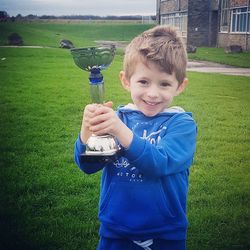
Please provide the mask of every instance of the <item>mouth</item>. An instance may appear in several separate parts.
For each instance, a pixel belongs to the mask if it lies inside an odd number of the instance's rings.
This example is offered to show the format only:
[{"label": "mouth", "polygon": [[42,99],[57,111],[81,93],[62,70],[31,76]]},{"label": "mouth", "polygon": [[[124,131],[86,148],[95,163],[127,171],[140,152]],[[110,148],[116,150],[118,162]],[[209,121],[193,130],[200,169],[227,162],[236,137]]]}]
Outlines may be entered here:
[{"label": "mouth", "polygon": [[153,107],[158,105],[159,104],[161,103],[159,102],[155,102],[143,100],[145,104],[146,104]]}]

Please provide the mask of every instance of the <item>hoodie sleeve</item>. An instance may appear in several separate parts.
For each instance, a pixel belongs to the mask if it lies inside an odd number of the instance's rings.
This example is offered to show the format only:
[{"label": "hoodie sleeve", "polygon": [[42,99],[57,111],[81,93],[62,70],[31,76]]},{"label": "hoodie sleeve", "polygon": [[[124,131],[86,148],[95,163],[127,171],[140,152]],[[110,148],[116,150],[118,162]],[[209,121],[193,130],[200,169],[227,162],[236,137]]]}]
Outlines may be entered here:
[{"label": "hoodie sleeve", "polygon": [[136,135],[134,135],[132,142],[129,148],[125,152],[125,157],[127,157],[131,164],[138,168],[140,172],[148,176],[154,177],[162,177],[160,176],[175,174],[183,171],[190,167],[192,163],[196,145],[197,128],[195,123],[191,116],[185,113],[177,116],[168,124],[165,136],[163,137],[157,145],[150,144],[150,142]]},{"label": "hoodie sleeve", "polygon": [[74,158],[75,162],[81,170],[87,174],[91,174],[96,172],[102,169],[103,168],[105,164],[104,163],[96,162],[97,163],[93,162],[89,163],[83,161],[83,159],[81,156],[86,150],[86,145],[81,142],[80,135],[79,135],[75,143],[74,152]]}]

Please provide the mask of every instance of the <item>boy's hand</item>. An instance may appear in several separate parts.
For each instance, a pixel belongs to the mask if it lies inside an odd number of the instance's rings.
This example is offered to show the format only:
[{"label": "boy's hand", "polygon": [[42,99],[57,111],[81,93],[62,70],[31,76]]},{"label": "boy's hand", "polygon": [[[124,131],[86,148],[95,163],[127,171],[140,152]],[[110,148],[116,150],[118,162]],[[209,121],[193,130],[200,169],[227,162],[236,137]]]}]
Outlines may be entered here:
[{"label": "boy's hand", "polygon": [[89,124],[90,124],[89,128],[94,134],[99,135],[110,134],[114,136],[116,136],[117,132],[117,129],[121,121],[120,120],[117,116],[115,112],[112,108],[113,103],[112,102],[108,102],[103,105],[99,105],[97,106],[92,118],[89,120]]},{"label": "boy's hand", "polygon": [[90,120],[94,117],[95,117],[95,111],[99,108],[97,107],[102,107],[104,104],[104,106],[112,108],[113,103],[111,102],[107,102],[102,105],[100,104],[88,104],[84,109],[83,117],[82,122],[80,137],[81,137],[81,141],[86,144],[86,143],[88,139],[94,132],[90,130],[90,126],[91,126]]},{"label": "boy's hand", "polygon": [[116,114],[116,113],[112,108],[113,103],[112,102],[108,102],[103,105],[99,105],[95,106],[95,111],[89,116],[88,125],[89,131],[97,135],[101,135],[108,134],[112,135],[117,138],[123,147],[127,148],[130,144],[132,140],[133,136],[133,134],[131,130],[122,122]]},{"label": "boy's hand", "polygon": [[82,142],[86,144],[87,141],[90,136],[91,136],[92,132],[90,130],[90,125],[91,127],[90,120],[94,117],[94,113],[97,107],[97,104],[88,104],[84,109],[83,117],[82,122],[80,135],[81,139]]}]

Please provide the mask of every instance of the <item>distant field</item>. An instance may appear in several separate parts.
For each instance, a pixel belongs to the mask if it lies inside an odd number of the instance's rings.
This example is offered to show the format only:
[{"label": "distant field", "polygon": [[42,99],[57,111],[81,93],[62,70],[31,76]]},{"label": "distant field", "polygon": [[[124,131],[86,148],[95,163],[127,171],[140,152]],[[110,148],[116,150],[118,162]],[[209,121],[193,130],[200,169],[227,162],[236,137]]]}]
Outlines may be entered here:
[{"label": "distant field", "polygon": [[52,23],[56,24],[57,23],[61,23],[66,24],[64,23],[73,24],[101,24],[106,23],[127,24],[141,24],[142,22],[142,20],[92,20],[72,19],[41,19],[37,20],[33,19],[35,20],[22,21],[22,23]]},{"label": "distant field", "polygon": [[[98,45],[94,42],[98,40],[119,41],[128,42],[137,34],[154,25],[136,23],[133,21],[94,21],[72,20],[40,20],[39,22],[35,21],[19,23],[21,22],[11,23],[0,23],[0,46],[7,44],[9,35],[13,32],[16,32],[22,36],[24,41],[24,45],[48,46],[56,48],[59,47],[60,40],[65,39],[71,40],[76,47],[81,47]],[[189,59],[198,60],[206,60],[241,67],[250,67],[250,51],[239,54],[226,54],[222,48],[212,48],[202,47],[197,49],[197,53],[188,55]]]},{"label": "distant field", "polygon": [[[74,143],[79,131],[84,106],[90,102],[87,74],[76,67],[68,50],[56,48],[45,49],[11,48],[0,48],[0,185],[0,249],[44,249],[55,250],[59,249],[72,250],[77,249],[94,250],[98,240],[99,223],[97,217],[100,179],[100,173],[93,175],[84,175],[73,162],[73,151]],[[187,245],[187,250],[244,250],[250,248],[249,237],[250,201],[249,197],[250,125],[249,107],[250,85],[250,77],[229,76],[188,72],[189,85],[184,94],[178,97],[174,103],[193,113],[198,125],[198,139],[195,160],[190,172],[190,184],[188,206],[189,227]],[[78,24],[23,24],[0,25],[1,44],[5,43],[6,36],[12,31],[19,32],[24,37],[26,45],[40,45],[56,47],[61,37],[71,39],[78,46],[93,44],[95,40],[129,40],[136,34],[149,27],[145,25],[121,24]],[[124,92],[119,82],[118,74],[122,67],[122,53],[119,52],[108,70],[104,71],[106,90],[106,100],[113,100],[115,107],[130,101],[129,93]]]},{"label": "distant field", "polygon": [[107,22],[109,23],[101,22],[87,23],[83,22],[79,23],[63,23],[41,22],[37,23],[33,22],[31,23],[0,23],[0,45],[6,44],[8,35],[12,33],[12,32],[16,32],[22,36],[24,41],[24,45],[38,45],[45,46],[58,47],[61,39],[68,39],[72,41],[76,47],[90,46],[95,45],[94,41],[99,40],[129,41],[137,34],[153,26],[151,25],[135,24],[126,22],[122,23],[118,22]]}]

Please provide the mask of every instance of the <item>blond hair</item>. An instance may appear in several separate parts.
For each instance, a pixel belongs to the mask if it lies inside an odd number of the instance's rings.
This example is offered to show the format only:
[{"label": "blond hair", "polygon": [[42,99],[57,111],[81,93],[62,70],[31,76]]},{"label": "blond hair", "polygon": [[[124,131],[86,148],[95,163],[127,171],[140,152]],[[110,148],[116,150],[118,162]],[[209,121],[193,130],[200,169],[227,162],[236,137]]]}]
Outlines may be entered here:
[{"label": "blond hair", "polygon": [[126,48],[125,52],[124,63],[124,69],[126,78],[129,80],[134,72],[135,67],[137,63],[141,61],[147,65],[148,61],[155,63],[159,66],[160,70],[170,74],[174,73],[177,80],[180,85],[183,82],[186,76],[187,56],[186,50],[184,44],[182,40],[177,34],[176,30],[172,27],[163,25],[160,25],[146,31],[134,38]]}]

